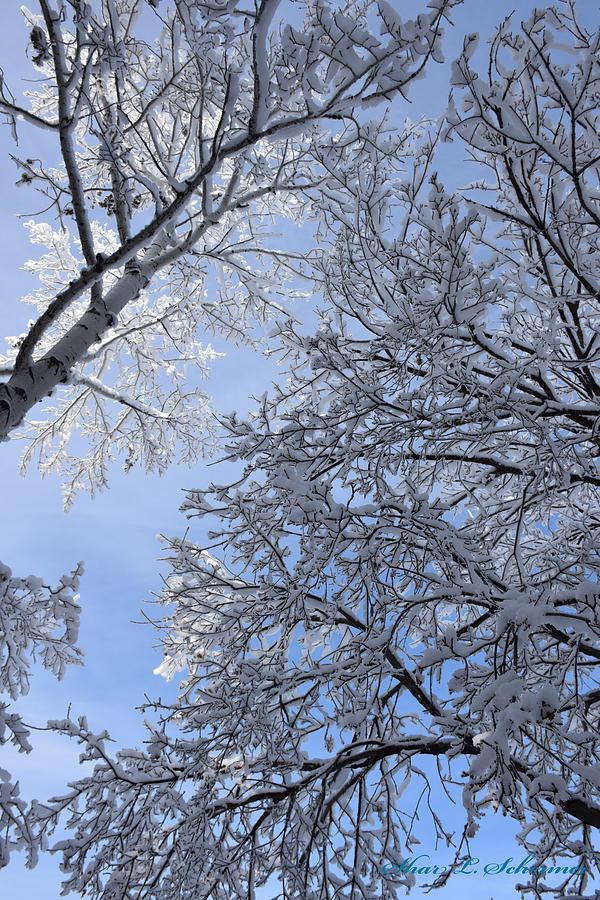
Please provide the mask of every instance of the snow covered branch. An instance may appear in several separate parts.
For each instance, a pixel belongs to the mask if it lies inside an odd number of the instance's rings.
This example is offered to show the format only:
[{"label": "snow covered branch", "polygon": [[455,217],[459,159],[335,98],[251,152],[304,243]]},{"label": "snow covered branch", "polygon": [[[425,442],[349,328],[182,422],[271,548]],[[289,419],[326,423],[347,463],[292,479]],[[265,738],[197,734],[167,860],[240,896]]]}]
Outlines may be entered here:
[{"label": "snow covered branch", "polygon": [[[102,382],[113,359],[113,371],[129,366],[127,341],[109,342],[110,353],[97,353],[111,332],[129,333],[136,316],[142,324],[137,337],[154,369],[152,384],[182,378],[192,340],[203,366],[207,358],[198,345],[198,331],[208,328],[238,340],[287,306],[298,292],[286,267],[284,246],[262,232],[267,220],[301,219],[309,204],[317,203],[322,172],[306,151],[313,145],[328,146],[349,127],[354,112],[405,88],[440,51],[441,25],[456,0],[443,0],[413,23],[389,22],[377,12],[377,4],[305,4],[304,19],[292,28],[276,0],[257,3],[254,11],[178,0],[164,16],[156,6],[135,0],[69,4],[73,26],[50,0],[39,0],[40,15],[25,10],[40,87],[17,102],[3,82],[0,106],[14,126],[23,108],[22,124],[46,127],[57,133],[57,161],[16,160],[22,173],[20,183],[42,194],[60,220],[61,230],[30,224],[32,239],[50,251],[28,268],[41,277],[42,287],[26,299],[37,307],[37,317],[0,361],[5,374],[0,384],[0,441],[24,423],[35,454],[68,473],[69,409],[84,415],[91,446],[84,480],[66,482],[69,496],[79,485],[103,486],[107,457],[99,464],[96,448],[115,446],[94,425],[81,388],[83,375]],[[167,326],[175,348],[182,345],[183,365],[175,357],[167,367],[155,349]],[[108,382],[93,398],[102,397],[106,422],[119,414],[109,401],[123,386]],[[55,392],[60,401],[41,421],[26,420],[31,410]],[[174,314],[168,323],[155,315],[169,291]],[[209,446],[212,438],[207,418],[200,418],[197,430]],[[142,458],[153,468],[153,451],[142,441]],[[191,316],[195,327],[178,331],[173,325]],[[137,382],[147,379],[147,364],[138,370]],[[150,389],[140,401],[155,408]],[[220,297],[216,304],[206,298],[215,289]]]},{"label": "snow covered branch", "polygon": [[[0,690],[14,700],[29,692],[31,662],[39,661],[60,680],[64,676],[67,665],[81,665],[82,652],[77,646],[80,609],[76,592],[84,569],[81,562],[69,576],[63,575],[57,588],[50,588],[38,577],[31,575],[23,579],[14,577],[8,567],[0,563]],[[18,785],[11,783],[9,772],[0,768],[0,867],[8,864],[11,848],[27,850],[29,866],[35,865],[39,844],[27,816],[27,804],[19,795]],[[30,732],[19,714],[12,712],[7,703],[0,703],[0,746],[10,740],[21,752],[30,752],[32,747],[29,741]]]}]

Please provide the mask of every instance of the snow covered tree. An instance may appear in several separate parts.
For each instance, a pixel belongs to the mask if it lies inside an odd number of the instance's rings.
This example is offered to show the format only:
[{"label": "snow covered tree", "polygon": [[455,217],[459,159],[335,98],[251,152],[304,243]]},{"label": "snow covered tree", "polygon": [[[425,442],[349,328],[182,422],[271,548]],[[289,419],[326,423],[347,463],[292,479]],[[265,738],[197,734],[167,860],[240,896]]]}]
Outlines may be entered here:
[{"label": "snow covered tree", "polygon": [[[199,342],[202,329],[249,341],[254,327],[287,306],[297,290],[293,282],[299,259],[266,231],[279,216],[300,222],[307,203],[316,200],[330,175],[314,165],[311,147],[327,148],[341,133],[352,142],[352,116],[360,109],[394,96],[422,74],[430,57],[440,59],[441,24],[456,0],[436,0],[414,21],[402,22],[386,3],[262,1],[246,4],[177,0],[169,6],[137,0],[39,0],[39,15],[24,10],[30,29],[30,54],[38,83],[15,98],[4,74],[0,87],[0,106],[16,137],[26,127],[43,132],[43,147],[53,138],[45,159],[35,158],[39,148],[13,156],[19,172],[18,184],[42,196],[41,220],[27,222],[32,241],[48,251],[27,267],[41,278],[41,287],[24,299],[36,308],[35,318],[0,361],[0,439],[7,437],[44,398],[56,395],[43,421],[27,420],[28,460],[37,454],[44,472],[53,467],[67,475],[67,503],[76,489],[104,486],[107,461],[120,454],[128,468],[141,461],[148,470],[163,471],[178,451],[183,461],[194,462],[212,436],[209,400],[185,369],[204,368],[214,353]],[[69,438],[76,427],[90,446],[87,456],[79,445],[68,455]]]},{"label": "snow covered tree", "polygon": [[[370,163],[339,144],[339,165],[330,168],[331,201],[322,212],[330,240],[313,266],[324,296],[319,328],[303,337],[293,323],[279,327],[280,348],[294,358],[288,379],[248,421],[228,418],[228,455],[245,466],[236,482],[188,492],[186,512],[212,521],[206,542],[170,538],[172,571],[162,599],[171,606],[161,623],[165,677],[184,671],[175,705],[155,704],[147,747],[110,756],[102,735],[91,735],[85,722],[59,721],[54,726],[82,742],[95,771],[35,813],[47,830],[69,810],[72,838],[61,842],[68,888],[96,898],[246,898],[280,878],[280,897],[390,899],[402,896],[415,877],[402,866],[419,837],[436,837],[463,857],[485,811],[499,811],[521,823],[520,839],[540,867],[575,859],[589,870],[599,860],[592,836],[600,826],[600,683],[598,370],[600,238],[600,34],[586,34],[568,6],[536,13],[521,28],[507,20],[492,41],[489,78],[479,78],[469,63],[476,42],[470,37],[452,75],[462,101],[439,132],[393,139],[383,128],[362,125]],[[447,192],[433,169],[441,138],[463,139],[482,176],[465,199]],[[533,895],[585,896],[587,874],[567,873],[559,886],[540,870],[520,875]],[[465,824],[454,835],[437,808],[436,792],[462,790]],[[441,886],[448,876],[431,870],[431,881]],[[324,165],[331,156],[314,148],[315,159]]]},{"label": "snow covered tree", "polygon": [[[64,676],[67,664],[81,664],[81,650],[76,646],[79,628],[79,611],[77,590],[84,566],[80,562],[70,576],[63,575],[58,586],[53,589],[44,585],[42,579],[30,575],[24,579],[14,577],[9,568],[0,563],[0,690],[14,700],[29,692],[31,659],[37,660],[60,680]],[[10,847],[15,843],[14,837],[6,837],[16,829],[17,845],[25,847],[29,856],[28,865],[34,865],[37,858],[37,842],[33,839],[27,815],[27,804],[19,795],[18,786],[12,783],[10,773],[0,767],[0,868],[8,863]],[[0,745],[10,741],[22,752],[30,752],[32,748],[29,740],[30,732],[19,714],[9,710],[8,704],[0,702]]]},{"label": "snow covered tree", "polygon": [[[29,443],[24,463],[37,456],[43,473],[53,468],[65,476],[66,505],[82,486],[92,491],[107,484],[107,463],[120,454],[127,469],[141,462],[148,471],[163,471],[176,454],[191,465],[212,442],[215,428],[208,398],[197,382],[215,353],[201,342],[203,329],[251,343],[270,316],[289,315],[303,261],[269,233],[279,218],[298,224],[326,190],[329,172],[316,164],[315,148],[324,154],[339,141],[361,152],[354,116],[362,109],[390,99],[422,74],[430,58],[440,59],[441,26],[455,0],[434,0],[415,21],[402,22],[387,3],[258,0],[241,5],[229,0],[175,0],[169,5],[158,0],[39,0],[37,13],[25,10],[35,82],[15,97],[7,71],[0,75],[0,110],[18,144],[14,156],[20,187],[41,197],[42,211],[26,224],[33,244],[44,247],[44,254],[26,265],[42,284],[24,299],[35,308],[34,318],[0,357],[0,441],[12,436],[23,423]],[[17,579],[0,566],[0,686],[14,698],[27,689],[30,657],[37,654],[58,675],[80,656],[75,646],[79,608],[67,585],[75,586],[79,569],[54,592],[38,578]],[[3,838],[0,863],[6,860],[10,846],[36,845],[15,786],[1,769],[0,820],[3,836],[17,823],[11,838]],[[0,744],[12,736],[23,750],[30,749],[18,714],[1,709]],[[25,417],[49,396],[40,421]]]}]

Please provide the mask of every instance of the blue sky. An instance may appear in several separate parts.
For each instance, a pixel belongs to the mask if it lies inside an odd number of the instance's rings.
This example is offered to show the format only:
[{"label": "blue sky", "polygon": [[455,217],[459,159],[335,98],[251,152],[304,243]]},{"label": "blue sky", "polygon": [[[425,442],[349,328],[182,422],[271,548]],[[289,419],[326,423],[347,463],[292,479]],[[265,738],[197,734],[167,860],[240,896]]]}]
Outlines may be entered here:
[{"label": "blue sky", "polygon": [[[0,482],[2,501],[0,520],[0,557],[17,575],[38,574],[52,582],[83,558],[87,566],[80,593],[83,613],[80,643],[85,651],[85,668],[73,668],[60,685],[44,672],[36,672],[29,696],[18,703],[25,720],[42,726],[47,718],[63,718],[70,703],[72,715],[87,714],[91,729],[108,729],[120,746],[131,746],[143,738],[140,715],[135,709],[145,695],[168,697],[171,688],[151,672],[160,661],[152,628],[138,624],[140,607],[160,586],[160,547],[156,534],[181,534],[188,524],[178,510],[184,488],[204,486],[216,477],[215,469],[200,464],[193,471],[174,467],[162,478],[147,476],[137,469],[126,475],[118,464],[113,467],[110,490],[94,499],[80,494],[68,516],[63,513],[59,478],[41,479],[33,468],[24,479],[17,472],[21,447],[15,442],[0,445]],[[3,335],[23,332],[32,309],[18,305],[18,298],[32,287],[30,278],[19,268],[32,254],[24,229],[14,217],[27,199],[14,184],[18,176],[6,153],[14,151],[7,128],[0,132],[4,164],[1,170],[0,263],[3,275],[2,308]],[[3,746],[0,765],[19,775],[24,796],[45,799],[77,775],[77,748],[65,740],[41,731],[33,734],[34,752],[27,757]],[[207,388],[219,409],[245,411],[253,406],[248,394],[262,395],[277,374],[275,363],[247,350],[239,350],[211,337],[211,344],[228,356],[215,362]],[[519,0],[484,3],[479,0],[468,0],[452,15],[457,26],[449,33],[445,48],[448,60],[459,54],[464,35],[477,30],[485,40],[495,24],[514,8],[517,18],[523,18],[535,4]],[[58,860],[45,858],[33,872],[26,871],[17,856],[7,869],[0,871],[0,895],[18,900],[30,896],[40,900],[54,900],[61,894]],[[487,819],[471,846],[483,864],[503,861],[509,856],[520,862],[524,855],[514,840],[514,827],[498,815]],[[515,878],[509,875],[485,876],[455,874],[437,896],[444,900],[459,900],[467,886],[479,900],[504,900],[515,895]],[[434,67],[426,80],[413,86],[411,106],[398,105],[400,117],[440,114],[447,95],[448,65]],[[7,75],[24,72],[26,33],[20,22],[19,3],[3,7],[3,26],[0,32],[0,64]],[[448,170],[440,173],[453,186],[470,180],[473,174],[458,162],[464,154],[458,145],[448,153]],[[578,5],[583,20],[591,25],[598,17],[599,5],[587,0]],[[407,17],[423,8],[416,0],[393,0],[392,4]],[[440,851],[441,864],[449,863],[451,856]],[[433,848],[423,847],[421,852],[436,855]]]}]

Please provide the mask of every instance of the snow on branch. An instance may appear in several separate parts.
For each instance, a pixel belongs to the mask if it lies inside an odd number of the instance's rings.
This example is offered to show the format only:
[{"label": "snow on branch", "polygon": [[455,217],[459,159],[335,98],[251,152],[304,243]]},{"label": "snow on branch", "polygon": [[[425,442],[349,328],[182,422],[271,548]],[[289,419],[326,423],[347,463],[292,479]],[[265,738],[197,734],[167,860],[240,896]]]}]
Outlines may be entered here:
[{"label": "snow on branch", "polygon": [[[40,197],[39,221],[29,224],[32,240],[48,251],[27,266],[42,284],[25,299],[36,307],[35,317],[0,358],[0,439],[5,439],[23,424],[31,444],[26,459],[38,456],[42,468],[55,467],[64,473],[67,500],[81,487],[102,488],[113,451],[131,461],[129,446],[140,447],[133,461],[162,470],[182,446],[181,457],[191,463],[212,447],[211,416],[205,403],[196,417],[195,437],[186,439],[180,422],[196,415],[200,381],[209,355],[199,337],[208,330],[239,341],[259,341],[267,321],[288,315],[294,299],[303,295],[286,260],[285,241],[272,234],[272,222],[301,221],[318,198],[324,172],[306,152],[311,145],[329,146],[346,129],[356,111],[404,89],[439,52],[443,22],[456,0],[446,0],[401,27],[378,15],[376,4],[309,2],[292,28],[275,0],[257,3],[254,12],[226,4],[176,2],[168,12],[135,0],[68,4],[72,15],[66,18],[49,0],[39,0],[40,15],[25,9],[37,82],[17,100],[2,79],[0,107],[15,130],[38,125],[56,133],[56,156],[47,160],[14,158],[20,174],[19,184]],[[177,414],[165,419],[160,434],[123,410],[118,400],[135,385],[140,409],[163,409],[175,395]],[[89,451],[67,451],[76,424],[82,424]],[[43,419],[28,416],[44,402]]]},{"label": "snow on branch", "polygon": [[[77,645],[80,609],[77,592],[84,565],[80,562],[70,575],[63,575],[55,588],[45,585],[42,579],[32,575],[22,578],[14,577],[7,566],[0,562],[0,690],[14,700],[28,693],[32,663],[38,662],[61,681],[68,665],[82,665],[82,652]],[[8,864],[11,849],[26,849],[29,867],[35,866],[39,844],[27,816],[27,804],[20,798],[18,784],[12,783],[10,773],[0,768],[0,867]],[[11,711],[9,705],[2,702],[0,706],[0,745],[10,741],[22,752],[30,752],[32,747],[29,741],[30,732],[19,714]]]}]

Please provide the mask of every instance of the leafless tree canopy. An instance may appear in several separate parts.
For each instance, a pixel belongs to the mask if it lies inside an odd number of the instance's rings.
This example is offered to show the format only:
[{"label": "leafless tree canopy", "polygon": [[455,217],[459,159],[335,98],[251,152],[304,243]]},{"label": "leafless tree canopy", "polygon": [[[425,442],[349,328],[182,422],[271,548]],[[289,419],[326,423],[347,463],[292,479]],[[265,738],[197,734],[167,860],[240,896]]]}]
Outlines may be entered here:
[{"label": "leafless tree canopy", "polygon": [[[162,598],[169,608],[158,625],[164,650],[163,676],[184,672],[176,704],[153,703],[146,749],[110,754],[103,735],[91,734],[84,720],[55,723],[56,728],[82,743],[96,770],[32,816],[32,829],[47,835],[66,813],[72,837],[60,843],[70,889],[97,898],[250,898],[273,878],[284,898],[371,900],[404,897],[413,875],[382,875],[383,863],[400,864],[424,835],[464,857],[485,813],[509,816],[521,825],[519,839],[540,865],[583,860],[589,872],[598,861],[594,836],[600,827],[598,550],[600,541],[598,329],[600,253],[600,35],[582,30],[569,3],[536,13],[525,24],[508,19],[494,35],[487,74],[475,72],[473,36],[453,68],[453,93],[444,123],[390,133],[386,124],[359,122],[351,140],[313,141],[300,156],[305,171],[328,173],[320,196],[322,249],[310,255],[308,272],[324,299],[312,334],[282,314],[272,340],[291,361],[287,376],[249,420],[226,419],[227,454],[244,468],[236,482],[189,492],[184,508],[191,518],[208,518],[208,539],[168,539],[172,567]],[[446,191],[437,169],[447,141],[460,141],[474,162],[475,181],[459,196]],[[550,882],[534,872],[521,878],[532,896],[587,897],[585,874]],[[435,812],[444,790],[462,799],[465,817],[460,827]],[[247,105],[242,132],[251,134],[256,108]],[[132,267],[120,279],[141,277]]]},{"label": "leafless tree canopy", "polygon": [[[0,108],[16,133],[33,127],[53,136],[56,152],[46,160],[13,156],[23,189],[38,192],[44,218],[28,222],[32,240],[49,251],[28,268],[40,275],[41,287],[26,299],[36,306],[36,318],[0,363],[0,440],[10,434],[39,402],[56,392],[58,402],[43,421],[25,420],[31,443],[26,461],[37,453],[44,471],[54,467],[66,475],[67,503],[75,490],[105,485],[107,460],[119,453],[129,468],[140,460],[149,470],[163,471],[175,454],[192,464],[214,435],[208,397],[184,377],[187,367],[204,369],[213,352],[198,342],[200,326],[243,340],[251,338],[252,327],[287,308],[298,289],[292,282],[301,261],[265,233],[277,217],[300,223],[308,205],[317,202],[330,174],[314,165],[309,149],[330,146],[336,134],[353,143],[352,114],[409,87],[432,55],[439,58],[440,24],[455,0],[442,0],[416,21],[402,24],[386,5],[258,2],[246,5],[180,0],[170,5],[139,0],[62,1],[39,0],[39,13],[25,12],[30,29],[30,54],[40,86],[16,99],[4,79],[0,88]],[[75,426],[82,428],[90,453],[68,455],[68,440]]]}]

